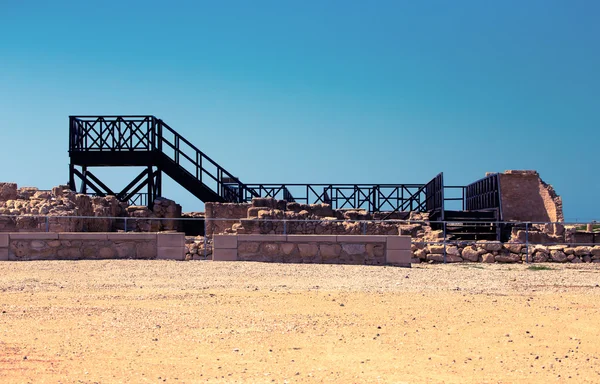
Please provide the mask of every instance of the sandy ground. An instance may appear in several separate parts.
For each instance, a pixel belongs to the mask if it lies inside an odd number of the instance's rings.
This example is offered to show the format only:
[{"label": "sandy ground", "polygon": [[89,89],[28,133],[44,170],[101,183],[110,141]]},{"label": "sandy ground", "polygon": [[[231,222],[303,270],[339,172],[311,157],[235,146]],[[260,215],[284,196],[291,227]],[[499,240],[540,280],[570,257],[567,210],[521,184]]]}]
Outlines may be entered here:
[{"label": "sandy ground", "polygon": [[546,265],[554,270],[529,270],[523,265],[483,265],[479,264],[419,265],[411,269],[360,266],[151,261],[91,261],[69,262],[50,261],[46,262],[2,262],[0,278],[0,383],[242,382],[253,383],[337,382],[342,383],[467,383],[600,382],[600,268],[596,265]]}]

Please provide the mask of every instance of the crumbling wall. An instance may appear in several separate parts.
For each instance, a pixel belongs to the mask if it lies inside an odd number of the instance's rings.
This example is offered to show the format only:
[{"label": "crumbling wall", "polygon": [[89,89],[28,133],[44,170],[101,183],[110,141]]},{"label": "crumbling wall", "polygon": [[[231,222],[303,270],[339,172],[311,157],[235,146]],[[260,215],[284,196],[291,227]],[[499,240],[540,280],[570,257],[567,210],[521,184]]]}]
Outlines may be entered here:
[{"label": "crumbling wall", "polygon": [[556,193],[553,187],[543,182],[539,176],[538,172],[531,170],[508,170],[499,175],[500,181],[500,189],[503,217],[505,221],[555,222],[562,222],[564,219],[562,208],[562,200]]},{"label": "crumbling wall", "polygon": [[[178,222],[177,218],[181,217],[181,207],[171,200],[161,198],[157,199],[151,212],[146,206],[129,206],[125,203],[120,202],[115,196],[95,197],[84,194],[78,194],[64,185],[55,187],[50,191],[29,187],[18,188],[16,183],[0,183],[0,215],[6,215],[11,217],[0,217],[0,232],[46,232],[111,232],[125,229],[125,218],[134,218],[128,221],[127,231],[154,232],[162,230],[178,230]],[[173,218],[173,220],[149,220],[145,218]]]},{"label": "crumbling wall", "polygon": [[[210,235],[228,232],[234,224],[238,223],[240,219],[247,217],[248,209],[252,204],[246,203],[237,204],[235,203],[221,203],[207,202],[205,205],[206,235]],[[232,219],[230,220],[210,220],[213,219]]]},{"label": "crumbling wall", "polygon": [[565,263],[600,263],[600,246],[562,245],[527,244],[515,242],[482,241],[472,242],[467,241],[431,244],[414,238],[411,246],[412,256],[412,263],[428,262],[433,263],[442,263],[445,259],[446,263],[467,262],[500,263],[548,262]]}]

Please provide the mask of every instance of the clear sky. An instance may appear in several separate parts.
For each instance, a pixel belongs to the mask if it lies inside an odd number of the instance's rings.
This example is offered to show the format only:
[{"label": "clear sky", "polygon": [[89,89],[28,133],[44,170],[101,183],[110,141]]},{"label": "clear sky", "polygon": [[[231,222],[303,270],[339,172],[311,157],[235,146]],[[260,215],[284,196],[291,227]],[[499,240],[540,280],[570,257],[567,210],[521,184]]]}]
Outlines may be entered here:
[{"label": "clear sky", "polygon": [[[600,219],[598,149],[600,145],[600,2],[594,0],[412,1],[121,1],[0,1],[0,180],[47,188],[68,181],[68,116],[80,114],[152,114],[160,117],[244,182],[385,183],[424,183],[442,171],[447,184],[466,185],[490,172],[533,168],[562,195],[567,220]],[[168,182],[163,194],[180,202],[186,211],[201,207],[186,191]],[[129,182],[122,172],[102,173],[116,190]]]}]

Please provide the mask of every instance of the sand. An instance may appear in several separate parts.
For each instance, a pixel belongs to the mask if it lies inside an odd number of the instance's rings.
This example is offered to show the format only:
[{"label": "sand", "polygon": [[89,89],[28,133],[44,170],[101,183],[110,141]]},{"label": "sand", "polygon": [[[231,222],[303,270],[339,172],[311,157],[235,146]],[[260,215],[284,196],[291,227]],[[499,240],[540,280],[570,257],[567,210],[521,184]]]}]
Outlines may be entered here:
[{"label": "sand", "polygon": [[235,382],[250,383],[336,382],[341,383],[493,383],[600,382],[600,266],[544,264],[552,270],[530,270],[526,265],[485,265],[479,264],[417,265],[410,269],[386,267],[249,263],[238,262],[110,261],[75,261],[1,262],[0,291],[0,383],[157,383]]}]

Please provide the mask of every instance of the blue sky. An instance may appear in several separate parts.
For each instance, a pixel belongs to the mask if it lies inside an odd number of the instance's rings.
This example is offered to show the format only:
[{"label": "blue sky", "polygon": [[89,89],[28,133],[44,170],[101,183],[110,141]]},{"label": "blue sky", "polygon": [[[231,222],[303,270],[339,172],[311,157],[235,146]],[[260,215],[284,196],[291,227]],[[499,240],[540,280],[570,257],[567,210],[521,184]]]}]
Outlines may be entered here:
[{"label": "blue sky", "polygon": [[[385,183],[424,183],[443,170],[447,184],[468,184],[487,173],[514,169],[537,169],[562,197],[567,220],[600,219],[597,149],[600,142],[600,97],[599,2],[595,1],[338,1],[241,1],[219,2],[195,1],[0,1],[0,165],[0,180],[47,188],[68,181],[67,126],[69,114],[152,114],[160,117],[244,182]],[[168,182],[163,193],[191,210],[201,207],[188,193]],[[103,173],[117,190],[128,182],[124,172]]]}]

